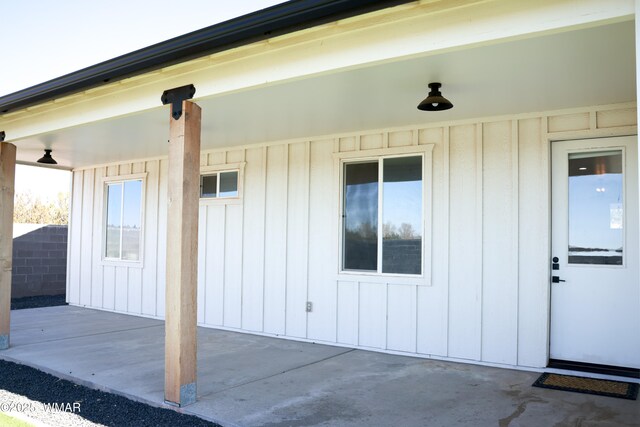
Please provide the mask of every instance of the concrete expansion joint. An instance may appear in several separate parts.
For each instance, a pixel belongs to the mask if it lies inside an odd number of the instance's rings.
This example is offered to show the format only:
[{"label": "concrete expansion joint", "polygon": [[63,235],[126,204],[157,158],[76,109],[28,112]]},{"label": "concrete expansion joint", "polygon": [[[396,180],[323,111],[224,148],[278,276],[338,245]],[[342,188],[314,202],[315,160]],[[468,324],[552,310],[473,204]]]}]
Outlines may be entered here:
[{"label": "concrete expansion joint", "polygon": [[71,337],[67,337],[48,339],[36,342],[20,344],[22,348],[23,347],[38,345],[44,343],[54,342],[61,341],[72,341],[81,338],[97,336],[106,335],[139,330],[146,329],[155,328],[159,328],[163,325],[152,325],[150,326],[146,326],[130,328],[112,330],[110,331],[90,333],[88,334],[81,334]]},{"label": "concrete expansion joint", "polygon": [[201,398],[207,396],[218,394],[234,389],[245,386],[249,384],[256,383],[294,371],[301,369],[324,362],[331,359],[337,358],[352,352],[356,351],[358,349],[350,349],[327,357],[308,363],[293,367],[289,369],[270,375],[241,383],[204,395],[201,395]]}]

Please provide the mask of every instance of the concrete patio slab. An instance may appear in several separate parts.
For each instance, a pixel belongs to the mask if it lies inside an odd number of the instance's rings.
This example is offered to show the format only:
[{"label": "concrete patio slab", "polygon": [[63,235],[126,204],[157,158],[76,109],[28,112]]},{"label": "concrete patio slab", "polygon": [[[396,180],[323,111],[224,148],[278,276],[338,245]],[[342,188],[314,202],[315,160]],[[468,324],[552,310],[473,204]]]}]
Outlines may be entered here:
[{"label": "concrete patio slab", "polygon": [[[640,402],[535,388],[530,387],[538,373],[413,358],[211,329],[198,328],[198,402],[180,410],[229,426],[525,426],[579,425],[586,426],[640,426]],[[26,364],[91,387],[118,393],[158,406],[163,405],[164,325],[162,321],[68,306],[12,311],[11,349],[0,352],[0,358]]]}]

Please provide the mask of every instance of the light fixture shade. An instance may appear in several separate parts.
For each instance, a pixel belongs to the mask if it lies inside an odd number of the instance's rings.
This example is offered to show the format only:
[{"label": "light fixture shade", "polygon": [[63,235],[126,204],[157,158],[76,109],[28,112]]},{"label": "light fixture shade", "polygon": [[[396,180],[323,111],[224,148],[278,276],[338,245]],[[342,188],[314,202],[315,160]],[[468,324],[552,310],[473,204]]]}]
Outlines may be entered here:
[{"label": "light fixture shade", "polygon": [[37,163],[48,164],[57,164],[57,162],[52,158],[51,154],[52,150],[50,149],[44,149],[45,153],[43,157],[37,160]]},{"label": "light fixture shade", "polygon": [[440,111],[449,109],[453,107],[453,105],[450,101],[443,97],[439,89],[441,87],[441,83],[434,82],[429,84],[430,91],[427,98],[426,98],[418,105],[417,109],[424,111]]}]

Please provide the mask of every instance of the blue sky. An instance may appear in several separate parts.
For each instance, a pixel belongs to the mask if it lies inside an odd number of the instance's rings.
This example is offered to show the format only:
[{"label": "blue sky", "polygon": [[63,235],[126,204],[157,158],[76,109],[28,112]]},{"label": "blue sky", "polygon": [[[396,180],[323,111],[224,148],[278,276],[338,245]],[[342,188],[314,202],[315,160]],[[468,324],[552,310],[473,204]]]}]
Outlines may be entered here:
[{"label": "blue sky", "polygon": [[[37,0],[1,0],[0,5],[1,26],[3,35],[2,51],[3,63],[0,69],[0,97],[138,49],[239,16],[283,2],[279,0],[250,0],[234,1],[212,0],[182,0],[178,2],[165,0],[111,0],[107,2],[80,0],[59,0],[55,1]],[[43,198],[54,197],[60,192],[69,191],[69,172],[18,165],[16,173],[16,192],[31,191]]]},{"label": "blue sky", "polygon": [[250,0],[234,1],[212,0],[182,0],[178,2],[165,0],[112,0],[105,2],[78,0],[22,0],[16,1],[2,0],[0,4],[0,15],[2,19],[3,44],[2,49],[3,65],[0,69],[0,96],[16,91],[144,47],[257,10],[283,2],[278,0]]}]

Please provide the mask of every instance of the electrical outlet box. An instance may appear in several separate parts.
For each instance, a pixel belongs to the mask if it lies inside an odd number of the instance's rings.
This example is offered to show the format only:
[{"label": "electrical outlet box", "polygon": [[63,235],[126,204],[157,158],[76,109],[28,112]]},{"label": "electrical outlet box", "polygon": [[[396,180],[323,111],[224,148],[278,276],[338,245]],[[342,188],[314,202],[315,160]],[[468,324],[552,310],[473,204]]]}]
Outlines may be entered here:
[{"label": "electrical outlet box", "polygon": [[312,302],[309,302],[309,300],[306,304],[306,312],[312,312],[313,306]]}]

